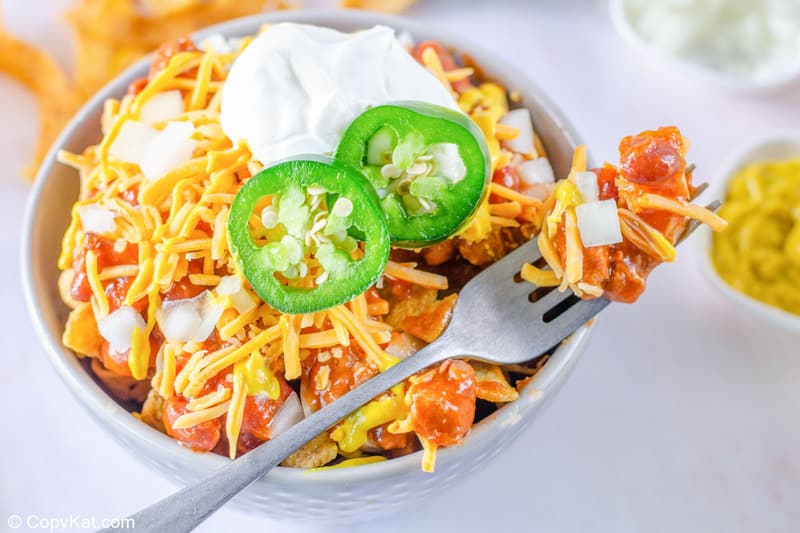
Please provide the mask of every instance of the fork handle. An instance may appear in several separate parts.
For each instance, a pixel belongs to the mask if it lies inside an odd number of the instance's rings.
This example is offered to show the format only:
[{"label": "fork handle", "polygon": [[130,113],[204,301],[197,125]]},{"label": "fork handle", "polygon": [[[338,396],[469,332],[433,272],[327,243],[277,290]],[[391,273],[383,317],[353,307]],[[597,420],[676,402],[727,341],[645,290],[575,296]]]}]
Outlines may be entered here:
[{"label": "fork handle", "polygon": [[[383,392],[421,370],[433,364],[457,355],[450,352],[451,343],[447,342],[447,332],[440,339],[374,377],[290,428],[273,439],[217,470],[196,484],[184,488],[170,496],[130,516],[128,521],[121,521],[124,526],[134,523],[137,533],[161,533],[165,531],[180,533],[191,531],[230,499],[316,436]],[[101,529],[102,532],[120,531],[124,528]]]}]

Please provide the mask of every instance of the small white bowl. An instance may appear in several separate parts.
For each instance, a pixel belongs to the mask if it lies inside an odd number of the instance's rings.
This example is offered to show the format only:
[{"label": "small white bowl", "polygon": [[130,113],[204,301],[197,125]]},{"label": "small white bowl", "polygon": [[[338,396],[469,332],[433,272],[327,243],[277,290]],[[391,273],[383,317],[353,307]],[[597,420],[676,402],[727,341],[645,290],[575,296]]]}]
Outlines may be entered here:
[{"label": "small white bowl", "polygon": [[[788,331],[800,334],[800,316],[790,313],[757,300],[737,290],[723,280],[714,267],[711,256],[712,232],[707,226],[700,226],[693,241],[698,249],[701,269],[711,284],[727,297],[749,313],[766,322]],[[735,152],[737,155],[724,166],[714,183],[709,196],[724,201],[729,181],[740,170],[749,164],[761,161],[779,160],[800,157],[800,135],[795,133],[771,135],[749,145],[745,149]]]},{"label": "small white bowl", "polygon": [[[419,453],[358,467],[320,471],[278,467],[243,491],[232,503],[239,508],[284,520],[338,522],[363,521],[429,500],[487,464],[519,436],[557,392],[585,349],[593,326],[584,326],[557,347],[542,369],[515,402],[508,404],[477,424],[461,444],[440,450],[434,474],[422,473]],[[55,153],[60,149],[79,152],[100,140],[99,119],[105,98],[122,96],[130,82],[147,74],[149,59],[129,68],[92,98],[64,130],[42,165],[29,200],[22,236],[22,269],[25,298],[34,324],[51,362],[69,389],[104,428],[136,458],[165,476],[185,484],[198,481],[229,461],[219,455],[195,453],[135,418],[101,389],[74,354],[60,343],[67,310],[58,295],[56,262],[62,235],[68,224],[70,209],[78,194],[78,179],[74,171],[56,162]],[[434,30],[412,20],[373,13],[346,10],[326,12],[305,11],[253,16],[213,27],[195,36],[199,39],[214,34],[234,37],[255,34],[262,24],[289,21],[321,25],[348,31],[380,24],[408,32],[418,40],[435,39],[471,55],[490,76],[521,95],[521,104],[529,109],[558,176],[567,174],[574,147],[582,142],[561,112],[527,76],[478,46],[472,46],[438,29]],[[547,460],[531,456],[530,461]]]},{"label": "small white bowl", "polygon": [[630,22],[625,9],[625,0],[609,0],[609,7],[610,15],[614,28],[625,43],[646,57],[657,59],[660,64],[687,76],[692,76],[728,90],[746,93],[769,93],[785,87],[800,80],[800,64],[781,73],[770,79],[763,80],[740,78],[663,51],[659,50],[643,39],[639,33]]}]

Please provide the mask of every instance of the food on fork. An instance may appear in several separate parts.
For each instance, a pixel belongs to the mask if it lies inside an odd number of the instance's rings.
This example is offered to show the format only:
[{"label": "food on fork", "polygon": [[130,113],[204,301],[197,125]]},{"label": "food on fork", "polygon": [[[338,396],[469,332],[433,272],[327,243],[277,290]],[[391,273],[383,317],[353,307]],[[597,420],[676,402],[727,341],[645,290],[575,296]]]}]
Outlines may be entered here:
[{"label": "food on fork", "polygon": [[[601,295],[591,284],[617,295],[583,263],[595,253],[625,263],[637,245],[656,243],[666,255],[692,215],[719,226],[719,219],[686,203],[693,193],[683,160],[684,142],[674,128],[628,138],[622,169],[607,166],[596,173],[585,173],[585,151],[579,149],[569,178],[557,182],[530,115],[510,89],[481,77],[474,66],[436,42],[421,42],[406,50],[389,28],[379,27],[349,34],[312,26],[285,23],[267,27],[257,36],[234,41],[218,36],[196,44],[187,39],[166,43],[154,56],[149,76],[132,84],[126,96],[107,101],[101,121],[102,141],[78,154],[62,152],[59,159],[80,173],[81,192],[63,241],[59,290],[70,311],[62,342],[88,361],[95,376],[117,400],[128,402],[143,420],[190,449],[235,457],[248,452],[439,337],[447,325],[460,290],[479,271],[538,234],[550,252],[552,271],[528,267],[523,274],[541,284],[561,284],[585,295]],[[361,464],[423,451],[423,469],[433,471],[438,447],[458,445],[476,422],[515,398],[546,360],[546,355],[509,368],[466,360],[448,361],[430,368],[376,397],[287,459],[284,464],[303,467]]]},{"label": "food on fork", "polygon": [[583,298],[604,297],[614,301],[632,303],[644,292],[647,276],[660,263],[673,261],[676,256],[675,244],[684,233],[691,218],[707,224],[716,231],[722,231],[728,223],[712,211],[689,203],[695,192],[692,182],[693,167],[687,167],[685,156],[688,144],[676,127],[664,127],[624,138],[619,147],[621,163],[619,167],[606,163],[603,167],[587,171],[585,150],[581,147],[576,151],[569,176],[556,185],[553,205],[538,237],[538,244],[548,269],[526,264],[521,273],[523,278],[539,286],[559,286],[562,291],[568,287]]}]

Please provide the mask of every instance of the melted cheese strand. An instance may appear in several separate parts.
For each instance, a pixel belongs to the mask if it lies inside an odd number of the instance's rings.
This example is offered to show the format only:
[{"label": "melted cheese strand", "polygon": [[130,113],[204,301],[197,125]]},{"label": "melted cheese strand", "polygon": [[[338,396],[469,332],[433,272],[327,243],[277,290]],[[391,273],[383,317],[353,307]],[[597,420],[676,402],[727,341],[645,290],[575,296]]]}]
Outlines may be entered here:
[{"label": "melted cheese strand", "polygon": [[158,389],[159,394],[164,398],[169,398],[173,395],[176,369],[176,355],[175,350],[170,343],[164,343],[161,351],[162,359],[162,366],[161,377]]},{"label": "melted cheese strand", "polygon": [[427,473],[434,473],[437,451],[437,445],[433,444],[427,439],[418,434],[416,435],[423,447],[422,470]]},{"label": "melted cheese strand", "polygon": [[261,332],[244,344],[238,347],[206,366],[195,370],[190,378],[190,383],[187,392],[199,390],[205,382],[227,367],[250,355],[253,352],[259,350],[267,344],[280,338],[282,333],[282,328],[278,325]]},{"label": "melted cheese strand", "polygon": [[393,261],[388,261],[385,269],[384,274],[394,278],[425,287],[441,290],[446,290],[448,287],[448,281],[446,277],[441,275],[423,271],[407,266],[402,265]]},{"label": "melted cheese strand", "polygon": [[703,207],[689,203],[683,200],[679,200],[665,197],[660,195],[647,193],[640,196],[636,202],[640,207],[661,210],[692,218],[704,223],[717,232],[724,230],[728,224],[725,220],[715,213]]},{"label": "melted cheese strand", "polygon": [[208,49],[204,55],[200,64],[188,107],[191,110],[198,110],[205,107],[207,97],[209,89],[209,85],[213,72],[213,67],[216,61],[216,57],[212,49]]},{"label": "melted cheese strand", "polygon": [[542,205],[542,201],[537,198],[525,195],[514,190],[503,186],[497,183],[492,182],[490,185],[490,193],[510,201],[515,201],[522,205],[534,206],[538,206]]},{"label": "melted cheese strand", "polygon": [[176,393],[183,394],[185,388],[188,384],[190,375],[200,363],[206,354],[206,350],[202,350],[193,354],[185,364],[184,366],[174,379],[174,389]]},{"label": "melted cheese strand", "polygon": [[98,273],[97,256],[95,252],[91,250],[86,252],[85,259],[85,264],[87,279],[99,314],[96,318],[98,321],[109,314],[109,303],[103,287]]},{"label": "melted cheese strand", "polygon": [[212,407],[202,410],[186,413],[175,420],[172,425],[173,429],[187,429],[205,422],[215,419],[224,414],[228,411],[231,401],[227,401]]},{"label": "melted cheese strand", "polygon": [[289,380],[300,377],[301,371],[299,348],[299,332],[300,322],[302,319],[302,315],[284,315],[281,317],[284,357],[285,377]]},{"label": "melted cheese strand", "polygon": [[334,316],[342,322],[359,345],[365,352],[368,360],[379,369],[385,369],[397,360],[384,351],[380,347],[360,323],[345,306],[338,306],[329,310],[330,315]]},{"label": "melted cheese strand", "polygon": [[187,405],[187,409],[191,411],[199,411],[208,409],[228,400],[231,396],[231,390],[225,387],[220,387],[203,396],[192,399]]},{"label": "melted cheese strand", "polygon": [[570,208],[565,213],[566,256],[566,261],[565,276],[560,289],[563,291],[566,287],[565,281],[569,284],[575,284],[582,278],[583,272],[583,247],[577,225],[577,222],[574,208]]},{"label": "melted cheese strand", "polygon": [[238,362],[234,365],[233,384],[233,391],[226,419],[226,434],[229,445],[229,457],[232,459],[236,458],[238,441],[244,414],[245,403],[248,392],[248,388],[245,377],[244,360]]},{"label": "melted cheese strand", "polygon": [[549,287],[558,286],[560,282],[559,278],[553,270],[542,270],[530,264],[524,264],[521,269],[520,276],[526,281],[540,287]]}]

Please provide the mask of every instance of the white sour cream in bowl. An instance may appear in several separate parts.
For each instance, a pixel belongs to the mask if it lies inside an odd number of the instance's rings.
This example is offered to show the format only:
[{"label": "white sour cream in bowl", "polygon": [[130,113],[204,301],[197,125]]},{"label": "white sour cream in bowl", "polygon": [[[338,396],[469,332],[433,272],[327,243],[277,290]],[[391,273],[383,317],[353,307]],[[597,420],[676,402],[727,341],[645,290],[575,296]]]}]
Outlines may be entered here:
[{"label": "white sour cream in bowl", "polygon": [[618,33],[631,46],[657,56],[690,74],[697,74],[727,88],[756,91],[778,88],[800,78],[800,2],[791,0],[611,0],[611,16]]}]

